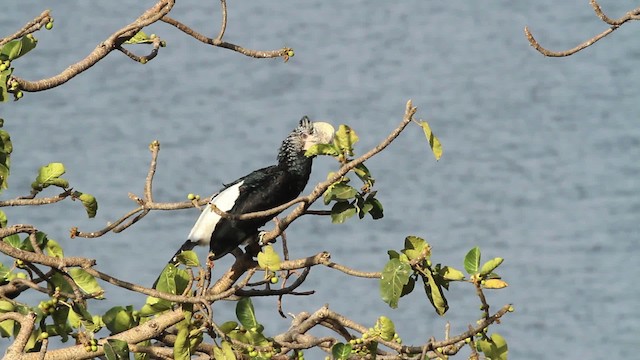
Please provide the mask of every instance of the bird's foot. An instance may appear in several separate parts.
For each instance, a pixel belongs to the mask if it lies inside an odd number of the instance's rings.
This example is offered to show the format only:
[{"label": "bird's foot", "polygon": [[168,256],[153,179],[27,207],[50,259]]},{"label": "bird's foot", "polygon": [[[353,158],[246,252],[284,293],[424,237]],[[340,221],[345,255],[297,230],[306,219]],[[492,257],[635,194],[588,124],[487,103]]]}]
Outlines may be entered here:
[{"label": "bird's foot", "polygon": [[214,265],[214,261],[213,259],[214,255],[213,253],[209,253],[207,257],[206,265],[209,270],[213,269]]},{"label": "bird's foot", "polygon": [[267,245],[272,244],[276,242],[276,239],[266,240],[264,240],[264,237],[269,233],[266,231],[260,231],[257,236],[258,238],[258,244],[262,247]]}]

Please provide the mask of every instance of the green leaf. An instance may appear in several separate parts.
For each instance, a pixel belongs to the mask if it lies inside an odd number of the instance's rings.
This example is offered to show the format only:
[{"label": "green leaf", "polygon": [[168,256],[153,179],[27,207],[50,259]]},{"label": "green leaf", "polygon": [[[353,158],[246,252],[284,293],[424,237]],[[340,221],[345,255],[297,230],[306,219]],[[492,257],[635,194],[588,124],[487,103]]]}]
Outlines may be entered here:
[{"label": "green leaf", "polygon": [[504,259],[499,257],[490,260],[483,264],[480,270],[480,275],[483,276],[487,275],[491,273],[502,263]]},{"label": "green leaf", "polygon": [[472,275],[477,273],[479,269],[480,264],[481,254],[479,247],[476,246],[469,251],[466,255],[464,261],[464,267],[468,274]]},{"label": "green leaf", "polygon": [[409,280],[407,284],[403,286],[401,295],[399,296],[402,297],[409,294],[414,290],[415,286],[415,281],[413,277],[409,277]]},{"label": "green leaf", "polygon": [[61,247],[56,241],[52,239],[48,239],[45,246],[45,250],[48,255],[53,257],[62,258],[64,257],[63,249]]},{"label": "green leaf", "polygon": [[190,360],[192,355],[189,344],[189,329],[188,322],[186,319],[176,324],[177,330],[176,338],[174,343],[173,354],[175,360]]},{"label": "green leaf", "polygon": [[60,178],[55,178],[50,180],[49,180],[46,185],[51,185],[56,186],[61,188],[66,189],[69,187],[69,183],[66,179]]},{"label": "green leaf", "polygon": [[31,34],[30,34],[20,38],[22,39],[12,41],[4,45],[0,49],[0,54],[8,60],[13,60],[18,58],[24,55],[28,52],[35,48],[37,43],[37,39]]},{"label": "green leaf", "polygon": [[[0,336],[4,338],[5,337],[9,337],[13,336],[13,333],[15,324],[15,320],[7,320],[0,322]],[[15,307],[12,303],[6,300],[0,300],[0,313],[14,312]]]},{"label": "green leaf", "polygon": [[73,289],[63,276],[60,273],[56,272],[50,279],[49,290],[52,291],[56,288],[54,287],[59,287],[62,292],[71,293],[73,293]]},{"label": "green leaf", "polygon": [[238,327],[238,323],[234,321],[227,321],[219,326],[220,330],[224,333],[227,334]]},{"label": "green leaf", "polygon": [[[36,232],[36,244],[40,249],[44,249],[48,240],[47,235],[43,232],[40,231]],[[29,237],[27,236],[22,242],[20,248],[27,251],[33,252],[35,250],[34,249],[31,242]]]},{"label": "green leaf", "polygon": [[[235,353],[234,353],[230,343],[227,341],[223,341],[221,344],[222,351],[224,356],[221,360],[236,360],[236,358]],[[215,359],[218,360],[218,358]]]},{"label": "green leaf", "polygon": [[335,145],[331,144],[314,144],[310,148],[306,150],[305,155],[306,157],[310,157],[320,155],[339,156],[339,149]]},{"label": "green leaf", "polygon": [[175,278],[176,294],[179,295],[184,294],[186,289],[188,285],[189,287],[190,276],[189,272],[183,269],[176,269]]},{"label": "green leaf", "polygon": [[[0,191],[8,188],[8,182],[10,163],[10,155],[13,150],[12,144],[9,133],[4,130],[0,130]],[[0,81],[2,81],[1,77],[0,75]]]},{"label": "green leaf", "polygon": [[508,285],[506,282],[500,279],[488,279],[482,281],[482,287],[486,289],[499,289],[507,287]]},{"label": "green leaf", "polygon": [[57,178],[65,173],[65,169],[63,163],[51,163],[47,165],[40,168],[38,178],[37,176],[36,181],[42,184],[45,184],[53,179]]},{"label": "green leaf", "polygon": [[[93,195],[86,193],[80,193],[78,197],[82,203],[85,208],[87,215],[89,218],[93,218],[96,216],[98,208],[98,204],[96,199]],[[80,192],[76,192],[76,194],[78,193]],[[68,188],[68,183],[67,186]]]},{"label": "green leaf", "polygon": [[365,201],[367,203],[371,204],[372,206],[371,210],[369,210],[369,213],[374,220],[376,220],[382,218],[384,214],[383,213],[383,207],[381,203],[378,199],[372,197],[368,197]]},{"label": "green leaf", "polygon": [[141,308],[140,313],[141,316],[150,316],[158,314],[166,311],[172,309],[172,304],[170,301],[162,299],[151,297],[147,297],[147,303]]},{"label": "green leaf", "polygon": [[348,202],[344,201],[340,201],[335,203],[331,210],[331,217],[332,223],[336,224],[340,224],[345,222],[349,218],[353,217],[357,212],[356,207],[352,204]]},{"label": "green leaf", "polygon": [[383,340],[390,341],[394,338],[395,332],[396,334],[395,326],[392,320],[385,316],[380,316],[377,321],[374,328],[379,332],[380,336]]},{"label": "green leaf", "polygon": [[423,130],[428,141],[430,147],[437,161],[441,158],[443,152],[441,143],[437,137],[433,133],[429,125],[426,121],[420,121],[420,124]]},{"label": "green leaf", "polygon": [[436,311],[439,315],[444,315],[449,308],[447,302],[446,298],[444,296],[441,286],[437,284],[430,269],[426,269],[426,271],[420,273],[424,283],[424,287],[426,294],[433,306]]},{"label": "green leaf", "polygon": [[406,236],[404,244],[404,249],[401,251],[407,256],[409,260],[414,260],[424,256],[427,260],[430,256],[430,247],[428,243],[423,239],[419,237],[415,236]]},{"label": "green leaf", "polygon": [[359,139],[356,133],[347,125],[341,124],[335,134],[334,142],[338,148],[342,150],[348,155],[353,155],[353,146]]},{"label": "green leaf", "polygon": [[449,266],[444,266],[440,271],[440,273],[443,279],[450,281],[459,281],[464,280],[464,275],[461,271]]},{"label": "green leaf", "polygon": [[337,343],[331,348],[332,355],[334,360],[347,360],[351,354],[352,350],[352,348],[351,344]]},{"label": "green leaf", "polygon": [[105,291],[99,286],[97,281],[94,277],[84,270],[80,268],[73,268],[68,271],[70,275],[81,290],[88,294],[102,293],[98,296],[96,296],[96,299],[103,299],[104,297],[102,294]]},{"label": "green leaf", "polygon": [[9,100],[10,98],[7,87],[7,82],[13,71],[13,68],[9,68],[2,71],[0,71],[0,100],[1,102],[5,102]]},{"label": "green leaf", "polygon": [[369,170],[364,164],[365,163],[359,163],[353,170],[354,173],[360,178],[363,183],[369,187],[373,186],[375,180],[371,175],[371,174]]},{"label": "green leaf", "polygon": [[176,266],[170,263],[165,266],[165,267],[159,276],[157,280],[155,285],[155,289],[159,291],[172,294],[176,294],[176,283],[175,279],[177,270]]},{"label": "green leaf", "polygon": [[407,263],[403,262],[396,258],[389,260],[382,271],[380,282],[380,293],[382,300],[392,308],[397,308],[399,299],[402,293],[404,287],[409,281],[409,277],[412,272],[411,266]]},{"label": "green leaf", "polygon": [[108,339],[106,343],[103,345],[106,358],[109,360],[129,360],[130,358],[128,343],[125,341],[117,339]]},{"label": "green leaf", "polygon": [[58,306],[51,316],[54,323],[54,328],[57,335],[61,336],[61,341],[66,342],[68,339],[68,335],[74,330],[69,326],[68,321],[69,314],[70,308],[66,306]]},{"label": "green leaf", "polygon": [[324,195],[324,200],[325,204],[329,204],[331,201],[338,200],[349,200],[354,198],[358,192],[356,189],[347,184],[343,181],[332,184],[327,190]]},{"label": "green leaf", "polygon": [[1,210],[0,211],[0,228],[4,228],[7,226],[8,220],[8,219],[5,212]]},{"label": "green leaf", "polygon": [[360,219],[364,218],[368,212],[372,209],[373,209],[373,205],[372,204],[367,202],[359,195],[357,195],[357,199],[356,206],[358,211],[357,212]]},{"label": "green leaf", "polygon": [[508,352],[508,347],[505,339],[500,335],[496,333],[493,333],[490,338],[490,340],[483,339],[478,341],[478,346],[482,352],[483,352],[487,359],[494,360],[507,360]]},{"label": "green leaf", "polygon": [[[71,323],[73,320],[72,327],[76,323],[81,324],[79,323],[88,324],[93,324],[94,317],[89,313],[84,305],[77,303],[73,303],[71,310],[69,314],[69,319]],[[78,327],[77,325],[73,327]],[[72,319],[73,316],[75,319]]]},{"label": "green leaf", "polygon": [[[0,263],[0,283],[4,282],[5,281],[10,280],[9,277],[11,277],[11,272],[10,268],[6,267],[4,264]],[[0,305],[0,312],[2,312],[2,308]],[[2,304],[2,301],[4,300],[0,300],[0,304]]]},{"label": "green leaf", "polygon": [[66,189],[69,185],[67,180],[60,178],[61,175],[65,173],[64,165],[61,163],[51,163],[45,166],[44,166],[39,169],[39,173],[35,181],[31,185],[33,189],[38,191],[50,185],[61,187]]},{"label": "green leaf", "polygon": [[189,267],[196,267],[200,265],[199,260],[197,255],[194,251],[190,250],[186,250],[188,251],[184,251],[177,255],[177,260],[181,263]]},{"label": "green leaf", "polygon": [[19,236],[18,234],[14,234],[3,238],[3,241],[6,243],[10,244],[12,247],[16,248],[21,249],[22,245],[22,241]]},{"label": "green leaf", "polygon": [[223,341],[221,344],[221,348],[216,346],[213,348],[214,352],[214,359],[217,360],[236,360],[236,357],[231,346],[228,341]]},{"label": "green leaf", "polygon": [[279,254],[275,251],[271,245],[266,245],[268,246],[263,247],[262,252],[258,253],[257,258],[260,268],[267,270],[274,271],[280,270],[280,266],[281,260]]},{"label": "green leaf", "polygon": [[251,300],[248,296],[239,300],[236,306],[236,315],[238,319],[245,329],[257,328],[259,324],[256,318],[254,308]]},{"label": "green leaf", "polygon": [[110,330],[112,334],[116,334],[127,330],[131,328],[137,324],[133,318],[132,313],[121,306],[117,306],[108,310],[103,317],[103,321],[106,327]]},{"label": "green leaf", "polygon": [[152,43],[153,39],[146,35],[147,34],[143,31],[141,30],[137,33],[131,38],[124,43],[127,44],[133,44]]}]

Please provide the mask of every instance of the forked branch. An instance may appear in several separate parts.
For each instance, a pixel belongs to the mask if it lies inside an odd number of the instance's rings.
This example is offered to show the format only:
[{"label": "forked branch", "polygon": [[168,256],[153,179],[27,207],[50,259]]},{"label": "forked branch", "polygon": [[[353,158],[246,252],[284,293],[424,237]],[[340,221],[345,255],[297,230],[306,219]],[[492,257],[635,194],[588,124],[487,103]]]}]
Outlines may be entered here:
[{"label": "forked branch", "polygon": [[539,43],[533,36],[528,27],[525,27],[524,31],[527,38],[530,43],[537,51],[546,56],[551,57],[564,57],[572,55],[590,46],[610,34],[624,24],[633,20],[640,20],[640,7],[632,10],[628,12],[623,16],[617,19],[612,19],[605,15],[600,6],[596,0],[590,0],[590,3],[598,17],[604,22],[611,26],[610,28],[591,38],[571,49],[563,51],[555,51],[549,50],[543,47]]}]

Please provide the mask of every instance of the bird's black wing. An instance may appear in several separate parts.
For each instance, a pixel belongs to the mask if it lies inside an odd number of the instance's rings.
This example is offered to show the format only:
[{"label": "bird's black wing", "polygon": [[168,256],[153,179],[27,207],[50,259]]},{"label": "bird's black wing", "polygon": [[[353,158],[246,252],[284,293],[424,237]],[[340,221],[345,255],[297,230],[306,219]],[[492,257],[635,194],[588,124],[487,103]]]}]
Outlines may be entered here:
[{"label": "bird's black wing", "polygon": [[[297,197],[305,187],[308,178],[299,179],[289,173],[281,167],[273,165],[253,172],[230,185],[236,184],[241,181],[243,182],[239,189],[239,195],[233,207],[228,212],[232,214],[244,214],[252,212],[267,210],[283,204]],[[245,220],[220,219],[211,237],[210,247],[215,259],[223,256],[250,238],[256,236],[260,227],[278,214],[274,214],[267,216]]]}]

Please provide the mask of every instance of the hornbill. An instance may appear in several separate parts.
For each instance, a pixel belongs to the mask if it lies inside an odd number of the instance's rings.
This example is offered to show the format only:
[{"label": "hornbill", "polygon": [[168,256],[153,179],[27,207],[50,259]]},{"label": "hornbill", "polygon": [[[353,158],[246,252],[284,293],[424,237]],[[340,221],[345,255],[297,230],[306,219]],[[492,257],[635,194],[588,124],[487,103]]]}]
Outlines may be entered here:
[{"label": "hornbill", "polygon": [[[305,156],[305,151],[315,144],[328,143],[333,140],[334,132],[333,126],[324,122],[313,122],[305,115],[296,127],[283,141],[277,156],[278,163],[255,171],[224,186],[209,202],[224,212],[237,215],[271,209],[295,199],[304,189],[309,179],[312,166],[312,157]],[[277,215],[276,214],[244,220],[235,220],[219,216],[207,204],[191,230],[186,241],[169,262],[177,266],[177,257],[181,252],[192,249],[197,245],[210,245],[210,260],[217,260],[243,244],[257,239],[260,228]]]}]

